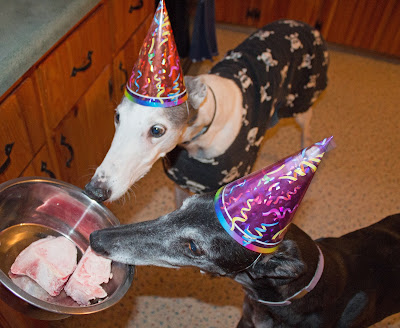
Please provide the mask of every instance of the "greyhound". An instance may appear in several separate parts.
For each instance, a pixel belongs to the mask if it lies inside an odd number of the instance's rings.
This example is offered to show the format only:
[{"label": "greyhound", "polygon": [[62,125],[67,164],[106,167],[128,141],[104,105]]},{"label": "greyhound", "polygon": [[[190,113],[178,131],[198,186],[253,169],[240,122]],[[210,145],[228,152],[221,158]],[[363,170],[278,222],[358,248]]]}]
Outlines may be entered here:
[{"label": "greyhound", "polygon": [[276,252],[269,254],[258,254],[244,247],[233,239],[220,224],[214,209],[213,192],[201,195],[195,195],[186,199],[180,209],[154,220],[95,231],[90,235],[90,245],[97,252],[115,261],[136,265],[151,265],[174,268],[186,266],[193,266],[213,275],[230,277],[243,286],[245,293],[242,318],[237,326],[241,328],[265,327],[366,327],[375,323],[394,313],[400,312],[400,264],[397,257],[400,252],[400,214],[392,215],[373,225],[350,233],[338,238],[324,238],[314,241],[303,231],[292,223],[284,239]]},{"label": "greyhound", "polygon": [[[210,72],[196,77],[186,76],[185,81],[189,101],[178,106],[168,108],[146,107],[124,98],[116,109],[115,118],[116,131],[110,149],[85,189],[87,194],[98,201],[115,200],[122,196],[133,184],[144,176],[158,159],[168,155],[177,145],[181,145],[188,157],[196,163],[186,166],[194,168],[193,178],[188,178],[183,171],[184,183],[177,184],[195,193],[215,190],[219,186],[249,173],[256,158],[258,149],[267,129],[277,123],[280,117],[294,117],[302,130],[302,144],[310,144],[310,122],[312,115],[312,106],[326,85],[327,77],[328,54],[325,43],[318,31],[304,23],[288,20],[272,23],[257,31],[236,48],[228,53]],[[234,153],[246,159],[246,163],[240,159],[236,164],[225,163],[225,159],[233,156],[226,151],[233,147],[244,134],[242,150],[233,149]],[[208,178],[212,185],[207,190],[199,179],[213,170],[226,175],[222,178]],[[177,172],[174,168],[166,168],[167,174],[173,179]],[[196,164],[207,165],[201,172],[196,169]]]}]

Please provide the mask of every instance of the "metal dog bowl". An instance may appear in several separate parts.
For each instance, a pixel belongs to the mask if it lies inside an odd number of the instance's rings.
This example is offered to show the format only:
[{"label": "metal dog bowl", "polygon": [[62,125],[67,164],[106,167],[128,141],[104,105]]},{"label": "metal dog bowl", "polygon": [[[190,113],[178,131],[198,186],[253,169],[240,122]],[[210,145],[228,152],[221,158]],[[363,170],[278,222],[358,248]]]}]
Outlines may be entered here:
[{"label": "metal dog bowl", "polygon": [[91,199],[80,189],[67,183],[48,178],[19,178],[0,184],[0,296],[3,301],[17,310],[33,318],[44,320],[57,320],[73,315],[94,313],[108,308],[116,303],[125,295],[133,280],[134,268],[124,264],[112,262],[112,279],[102,287],[107,291],[108,297],[94,304],[87,306],[80,306],[63,292],[56,297],[51,297],[33,281],[29,281],[29,294],[19,287],[26,289],[24,278],[30,280],[26,277],[13,280],[9,277],[9,271],[18,254],[32,242],[50,235],[68,237],[78,248],[78,260],[89,245],[89,236],[92,231],[112,226],[119,225],[118,219],[104,206]]}]

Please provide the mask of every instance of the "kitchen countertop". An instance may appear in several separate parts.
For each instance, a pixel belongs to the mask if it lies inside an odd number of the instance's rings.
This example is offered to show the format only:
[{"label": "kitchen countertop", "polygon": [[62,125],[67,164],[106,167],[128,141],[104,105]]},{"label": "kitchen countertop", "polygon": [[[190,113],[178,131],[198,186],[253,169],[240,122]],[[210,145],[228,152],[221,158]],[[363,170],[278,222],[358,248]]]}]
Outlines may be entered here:
[{"label": "kitchen countertop", "polygon": [[101,1],[98,0],[4,0],[0,0],[0,95],[2,95],[63,36]]}]

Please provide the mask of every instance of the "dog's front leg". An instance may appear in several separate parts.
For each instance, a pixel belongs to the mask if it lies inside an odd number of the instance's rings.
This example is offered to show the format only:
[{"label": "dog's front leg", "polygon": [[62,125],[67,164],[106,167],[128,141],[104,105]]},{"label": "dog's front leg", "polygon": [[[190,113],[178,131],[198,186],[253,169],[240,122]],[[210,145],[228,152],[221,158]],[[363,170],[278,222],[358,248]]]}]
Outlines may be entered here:
[{"label": "dog's front leg", "polygon": [[177,185],[175,185],[175,200],[176,208],[180,208],[182,205],[185,199],[192,195],[190,193],[190,192],[182,188]]},{"label": "dog's front leg", "polygon": [[249,301],[247,296],[246,294],[243,304],[242,312],[243,310],[242,316],[237,326],[237,328],[255,328],[255,326],[252,319],[253,310],[253,306],[252,305]]}]

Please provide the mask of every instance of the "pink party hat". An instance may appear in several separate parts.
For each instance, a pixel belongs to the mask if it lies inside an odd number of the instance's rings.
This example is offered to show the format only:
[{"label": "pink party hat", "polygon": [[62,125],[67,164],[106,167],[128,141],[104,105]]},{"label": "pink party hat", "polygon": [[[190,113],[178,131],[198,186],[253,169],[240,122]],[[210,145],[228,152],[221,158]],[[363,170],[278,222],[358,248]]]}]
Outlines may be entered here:
[{"label": "pink party hat", "polygon": [[220,188],[217,192],[214,199],[216,213],[220,222],[226,231],[239,243],[251,250],[261,253],[270,253],[275,251],[286,233],[288,228],[303,197],[325,152],[333,146],[332,136],[323,140],[297,153],[287,157],[268,167],[232,182]]},{"label": "pink party hat", "polygon": [[171,25],[164,0],[161,0],[156,11],[150,28],[141,48],[138,59],[133,69],[131,77],[127,84],[125,91],[125,96],[132,101],[146,106],[161,107],[169,107],[178,105],[187,100],[187,93],[180,64],[180,60],[174,38]]}]

